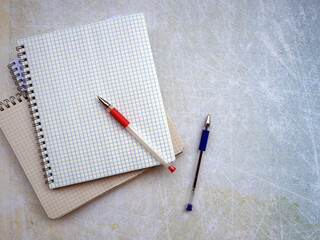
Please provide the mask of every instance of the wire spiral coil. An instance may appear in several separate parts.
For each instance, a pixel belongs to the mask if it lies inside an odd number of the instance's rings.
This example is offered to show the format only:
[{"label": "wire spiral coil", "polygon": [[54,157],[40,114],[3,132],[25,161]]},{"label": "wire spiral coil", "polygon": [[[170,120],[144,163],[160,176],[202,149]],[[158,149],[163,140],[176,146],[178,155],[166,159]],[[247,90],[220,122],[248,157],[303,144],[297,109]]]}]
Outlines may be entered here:
[{"label": "wire spiral coil", "polygon": [[7,99],[5,99],[2,101],[0,101],[0,111],[5,111],[6,108],[10,108],[12,104],[13,105],[17,105],[16,104],[23,101],[23,99],[26,99],[27,101],[28,97],[27,94],[20,93],[16,93],[18,94],[15,94],[15,96],[11,96]]},{"label": "wire spiral coil", "polygon": [[[47,184],[53,183],[54,181],[51,169],[49,157],[48,156],[46,144],[41,123],[37,105],[36,100],[34,93],[33,85],[32,85],[30,72],[27,60],[26,53],[25,49],[23,45],[16,47],[17,52],[18,51],[17,55],[19,59],[20,68],[22,71],[21,75],[25,81],[26,91],[28,95],[29,99],[29,103],[28,107],[30,108],[30,113],[32,116],[31,118],[33,122],[34,131],[36,135],[37,143],[39,148],[38,152],[41,160],[42,158],[41,164],[43,167],[42,169],[44,173],[43,177],[46,179],[45,182]],[[7,66],[13,73],[17,71],[11,63]]]},{"label": "wire spiral coil", "polygon": [[16,59],[12,61],[11,61],[9,65],[7,65],[8,68],[16,86],[19,92],[27,92],[26,84],[25,79],[25,74],[22,69],[22,63],[21,59]]}]

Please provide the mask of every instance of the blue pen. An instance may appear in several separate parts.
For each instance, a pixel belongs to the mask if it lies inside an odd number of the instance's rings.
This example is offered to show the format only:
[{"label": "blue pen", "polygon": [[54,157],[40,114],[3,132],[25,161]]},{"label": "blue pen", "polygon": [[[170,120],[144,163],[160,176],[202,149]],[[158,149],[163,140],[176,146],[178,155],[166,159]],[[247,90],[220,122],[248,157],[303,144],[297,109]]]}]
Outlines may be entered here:
[{"label": "blue pen", "polygon": [[209,133],[208,129],[210,125],[210,121],[211,119],[210,114],[208,114],[206,120],[204,128],[205,128],[202,132],[202,134],[199,147],[200,153],[199,157],[196,171],[191,194],[189,202],[186,208],[187,211],[192,211],[192,202],[194,197],[196,185],[197,185],[197,182],[200,166],[203,153],[206,149]]}]

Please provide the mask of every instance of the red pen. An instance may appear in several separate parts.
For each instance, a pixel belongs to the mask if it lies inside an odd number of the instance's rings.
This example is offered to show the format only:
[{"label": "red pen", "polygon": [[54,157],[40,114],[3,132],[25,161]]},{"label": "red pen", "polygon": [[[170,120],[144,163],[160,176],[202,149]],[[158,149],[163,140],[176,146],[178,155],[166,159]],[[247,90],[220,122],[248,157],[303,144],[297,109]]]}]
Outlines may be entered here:
[{"label": "red pen", "polygon": [[112,105],[102,98],[98,96],[98,98],[102,104],[104,104],[111,115],[129,132],[137,141],[141,143],[143,147],[149,151],[159,162],[167,168],[173,173],[176,169],[176,168],[165,160],[154,150],[155,148],[144,140],[132,127],[127,119],[115,108]]}]

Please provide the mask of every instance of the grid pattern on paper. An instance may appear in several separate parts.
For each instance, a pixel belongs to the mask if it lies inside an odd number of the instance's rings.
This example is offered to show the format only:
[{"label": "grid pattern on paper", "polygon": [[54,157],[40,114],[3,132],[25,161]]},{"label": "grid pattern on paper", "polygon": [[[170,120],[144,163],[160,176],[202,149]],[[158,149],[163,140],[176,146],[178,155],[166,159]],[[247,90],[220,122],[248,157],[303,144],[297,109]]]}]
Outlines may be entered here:
[{"label": "grid pattern on paper", "polygon": [[[43,173],[40,166],[40,161],[38,154],[38,146],[34,134],[27,101],[23,99],[23,101],[0,112],[0,127],[12,148],[26,175],[39,199],[47,214],[51,218],[59,218],[100,195],[134,178],[143,172],[144,170],[135,171],[110,177],[71,186],[64,188],[55,189],[54,191],[50,190],[44,182]],[[175,154],[177,154],[183,151],[183,142],[169,116],[167,116]]]},{"label": "grid pattern on paper", "polygon": [[136,14],[129,16],[113,19],[20,40],[19,45],[24,45],[27,56],[37,104],[53,175],[54,183],[50,183],[50,188],[55,188],[158,165],[157,161],[111,117],[97,99],[98,94],[112,103],[131,121],[133,126],[155,146],[162,156],[170,162],[175,159],[156,73],[143,14]]}]

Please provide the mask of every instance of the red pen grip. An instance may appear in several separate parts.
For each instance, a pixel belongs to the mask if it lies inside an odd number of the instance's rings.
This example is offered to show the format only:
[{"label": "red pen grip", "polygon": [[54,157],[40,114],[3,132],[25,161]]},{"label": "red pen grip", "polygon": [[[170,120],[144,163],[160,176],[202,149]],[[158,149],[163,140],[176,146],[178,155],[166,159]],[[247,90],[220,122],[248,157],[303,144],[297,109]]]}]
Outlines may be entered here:
[{"label": "red pen grip", "polygon": [[124,128],[128,126],[130,122],[115,108],[112,108],[109,113],[121,124]]}]

